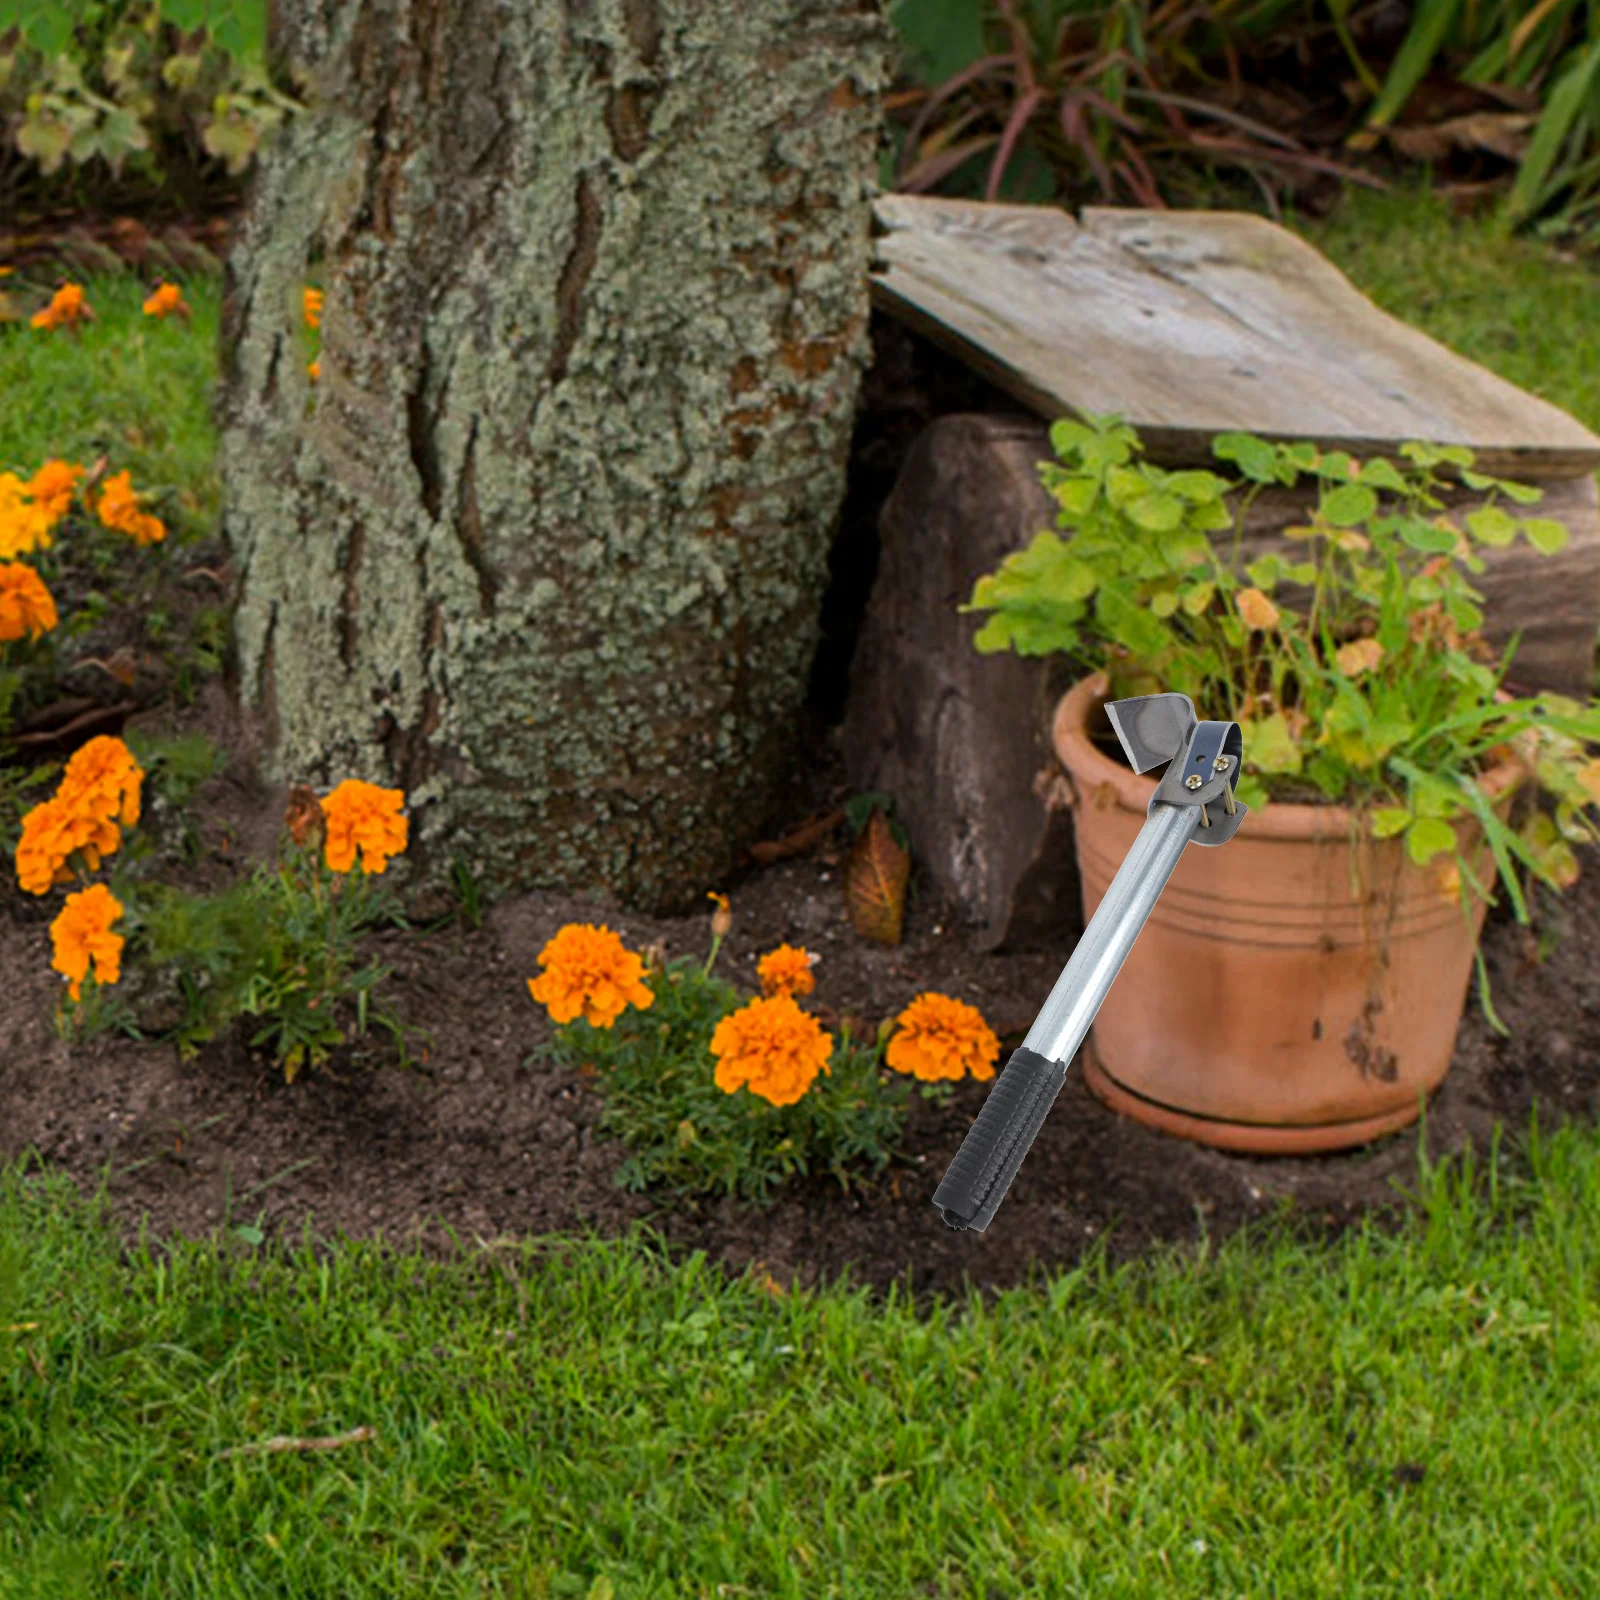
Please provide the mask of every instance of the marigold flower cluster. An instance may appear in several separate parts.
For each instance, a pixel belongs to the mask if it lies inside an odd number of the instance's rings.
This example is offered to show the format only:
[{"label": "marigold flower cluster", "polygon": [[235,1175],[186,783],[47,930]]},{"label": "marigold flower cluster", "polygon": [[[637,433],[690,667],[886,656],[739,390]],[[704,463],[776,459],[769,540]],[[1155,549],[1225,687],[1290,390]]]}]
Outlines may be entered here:
[{"label": "marigold flower cluster", "polygon": [[[815,1016],[802,1009],[796,997],[813,992],[815,955],[785,942],[757,962],[763,994],[720,1019],[710,1039],[715,1084],[729,1095],[744,1087],[778,1107],[800,1101],[820,1074],[829,1074],[834,1041]],[[630,1003],[646,1009],[656,997],[643,979],[647,969],[641,957],[627,950],[618,935],[605,927],[568,924],[540,952],[541,978],[528,980],[530,992],[559,1025],[583,1016],[595,1027],[610,1028]],[[969,1073],[981,1082],[993,1078],[1001,1044],[975,1007],[941,994],[925,991],[898,1015],[886,1055],[888,1067],[926,1082],[951,1081]],[[716,895],[719,917],[729,917],[724,897]]]},{"label": "marigold flower cluster", "polygon": [[94,313],[86,300],[82,286],[68,282],[56,291],[49,305],[30,319],[32,328],[48,331],[65,326],[76,327],[80,322],[94,320]]},{"label": "marigold flower cluster", "polygon": [[93,962],[95,980],[99,985],[119,982],[123,937],[111,931],[111,926],[125,909],[105,885],[96,884],[68,896],[62,911],[50,926],[54,953],[51,967],[67,977],[72,1000],[81,999],[81,986]]},{"label": "marigold flower cluster", "polygon": [[359,849],[363,874],[383,873],[389,858],[404,852],[408,838],[408,821],[402,813],[405,798],[402,790],[382,788],[359,780],[346,779],[320,802],[325,824],[324,852],[327,864],[334,872],[350,872]]},{"label": "marigold flower cluster", "polygon": [[627,950],[617,934],[604,925],[568,924],[546,943],[537,960],[544,971],[538,979],[527,979],[531,996],[547,1009],[553,1021],[563,1025],[581,1016],[595,1028],[610,1029],[629,1004],[644,1009],[654,1004],[654,992],[643,982],[644,963],[640,956]]},{"label": "marigold flower cluster", "polygon": [[0,563],[0,645],[23,638],[35,639],[57,627],[58,616],[53,597],[34,569],[21,562]]},{"label": "marigold flower cluster", "polygon": [[165,539],[166,530],[160,519],[142,509],[139,494],[132,488],[130,472],[126,469],[105,481],[96,508],[100,521],[109,529],[130,534],[140,546]]},{"label": "marigold flower cluster", "polygon": [[80,851],[91,870],[98,870],[101,859],[121,846],[119,823],[130,828],[139,821],[142,771],[122,739],[103,735],[87,742],[70,758],[55,795],[29,811],[22,819],[22,833],[14,855],[19,884],[27,892],[42,896],[55,886],[72,880],[67,860]]},{"label": "marigold flower cluster", "polygon": [[84,475],[84,468],[63,461],[49,460],[26,482],[9,472],[0,473],[0,559],[8,560],[51,547],[53,530],[69,509],[78,479]]}]

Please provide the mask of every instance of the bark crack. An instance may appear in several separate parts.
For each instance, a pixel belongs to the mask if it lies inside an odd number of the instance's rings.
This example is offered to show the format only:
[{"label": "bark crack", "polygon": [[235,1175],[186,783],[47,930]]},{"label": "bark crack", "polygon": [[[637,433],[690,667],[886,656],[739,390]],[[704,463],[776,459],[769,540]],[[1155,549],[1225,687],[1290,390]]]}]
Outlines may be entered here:
[{"label": "bark crack", "polygon": [[424,341],[419,375],[405,399],[409,453],[419,479],[422,500],[430,518],[437,521],[442,503],[442,482],[434,424],[437,415],[429,416],[426,391],[431,365],[428,349]]},{"label": "bark crack", "polygon": [[557,384],[565,378],[569,359],[581,326],[583,293],[598,256],[598,245],[601,228],[601,208],[595,177],[586,170],[578,175],[575,193],[576,218],[572,245],[560,273],[556,290],[558,322],[547,374],[550,384]]},{"label": "bark crack", "polygon": [[357,522],[352,531],[343,568],[344,579],[339,613],[336,619],[339,658],[347,673],[354,667],[358,640],[359,622],[359,572],[363,560],[366,540],[364,524]]},{"label": "bark crack", "polygon": [[475,454],[479,420],[474,413],[469,426],[469,435],[463,463],[457,516],[455,526],[464,557],[477,578],[481,614],[492,617],[496,613],[499,581],[486,559],[483,546],[481,519],[476,492],[476,473]]}]

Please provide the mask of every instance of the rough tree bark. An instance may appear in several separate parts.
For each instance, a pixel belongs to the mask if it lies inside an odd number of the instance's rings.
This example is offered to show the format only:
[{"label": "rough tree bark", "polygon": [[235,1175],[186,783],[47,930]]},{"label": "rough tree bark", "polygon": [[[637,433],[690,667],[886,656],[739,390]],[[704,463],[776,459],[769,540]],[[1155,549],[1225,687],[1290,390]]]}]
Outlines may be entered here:
[{"label": "rough tree bark", "polygon": [[[261,717],[268,776],[330,785],[349,775],[404,788],[412,821],[409,882],[437,888],[456,853],[491,887],[605,888],[637,909],[669,913],[703,901],[782,784],[810,665],[867,336],[870,206],[891,35],[875,0],[296,0],[273,13],[272,46],[312,75],[309,105],[262,160],[228,264],[220,398],[227,533],[236,567],[235,642],[241,699]],[[325,288],[319,382],[307,375],[300,292],[314,269]]]}]

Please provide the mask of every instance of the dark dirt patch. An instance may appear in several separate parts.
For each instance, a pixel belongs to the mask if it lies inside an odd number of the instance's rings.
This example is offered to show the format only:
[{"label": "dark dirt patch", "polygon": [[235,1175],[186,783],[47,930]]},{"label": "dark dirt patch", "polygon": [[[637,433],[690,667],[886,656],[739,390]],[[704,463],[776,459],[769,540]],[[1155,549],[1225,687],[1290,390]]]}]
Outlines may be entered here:
[{"label": "dark dirt patch", "polygon": [[[1102,1108],[1073,1072],[992,1227],[983,1236],[949,1230],[930,1198],[989,1089],[966,1081],[944,1108],[912,1097],[907,1161],[848,1196],[826,1178],[794,1185],[771,1210],[624,1193],[610,1182],[625,1152],[592,1132],[600,1102],[590,1082],[541,1061],[550,1023],[525,989],[543,943],[567,920],[605,920],[634,947],[660,942],[674,957],[707,949],[708,918],[653,919],[573,896],[526,893],[495,904],[483,926],[372,934],[365,950],[396,968],[386,992],[398,1016],[432,1035],[426,1071],[405,1071],[382,1031],[339,1052],[332,1077],[285,1083],[235,1035],[183,1064],[172,1046],[115,1036],[69,1046],[56,1038],[50,1017],[62,982],[49,968],[48,925],[60,901],[23,895],[8,870],[0,891],[0,1162],[32,1148],[90,1194],[109,1164],[109,1207],[125,1247],[147,1217],[151,1237],[203,1238],[222,1222],[259,1222],[271,1242],[375,1235],[449,1255],[448,1225],[461,1240],[585,1230],[611,1237],[644,1219],[679,1252],[699,1249],[735,1270],[759,1261],[781,1283],[850,1279],[878,1290],[906,1284],[919,1294],[1006,1287],[1072,1264],[1103,1239],[1112,1258],[1226,1235],[1288,1203],[1309,1226],[1333,1229],[1393,1201],[1418,1170],[1416,1129],[1343,1156],[1266,1159],[1221,1154],[1153,1133]],[[842,832],[809,856],[747,871],[726,886],[736,913],[718,970],[753,990],[755,957],[786,939],[821,952],[813,1004],[882,1020],[929,988],[975,1003],[1011,1049],[1030,1025],[1071,949],[979,954],[967,926],[914,880],[902,946],[868,946],[850,930],[840,891]],[[1472,1005],[1460,1031],[1452,1072],[1431,1106],[1425,1135],[1431,1156],[1488,1143],[1494,1125],[1594,1115],[1600,1083],[1600,851],[1588,850],[1581,882],[1544,912],[1554,949],[1538,963],[1529,934],[1496,909],[1484,935],[1497,1004],[1513,1036],[1497,1038]],[[867,387],[813,690],[816,714],[787,814],[771,819],[771,834],[835,806],[849,794],[834,732],[851,644],[875,564],[876,512],[916,431],[945,409],[1005,409],[1010,403],[918,339],[876,319],[877,361]],[[214,888],[273,848],[287,795],[254,777],[253,742],[220,683],[209,681],[191,708],[149,713],[137,724],[156,734],[202,730],[231,754],[228,771],[202,785],[180,817],[150,797],[141,830],[170,848],[175,880]],[[95,643],[141,647],[133,635]]]}]

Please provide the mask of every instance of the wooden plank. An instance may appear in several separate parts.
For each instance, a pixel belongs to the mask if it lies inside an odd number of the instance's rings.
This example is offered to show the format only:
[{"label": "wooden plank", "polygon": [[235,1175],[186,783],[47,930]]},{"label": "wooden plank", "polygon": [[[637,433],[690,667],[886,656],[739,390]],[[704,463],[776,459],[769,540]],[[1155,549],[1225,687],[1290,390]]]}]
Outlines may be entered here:
[{"label": "wooden plank", "polygon": [[1242,213],[1085,209],[1081,222],[1054,208],[888,194],[875,200],[879,260],[872,277],[873,301],[955,354],[1047,419],[1086,412],[1118,412],[1138,429],[1152,459],[1172,464],[1207,463],[1214,434],[1235,428],[1275,439],[1305,439],[1358,453],[1391,452],[1408,438],[1469,446],[1485,471],[1536,478],[1576,477],[1600,468],[1600,438],[1558,407],[1534,397],[1378,309],[1310,245],[1269,221]]}]

